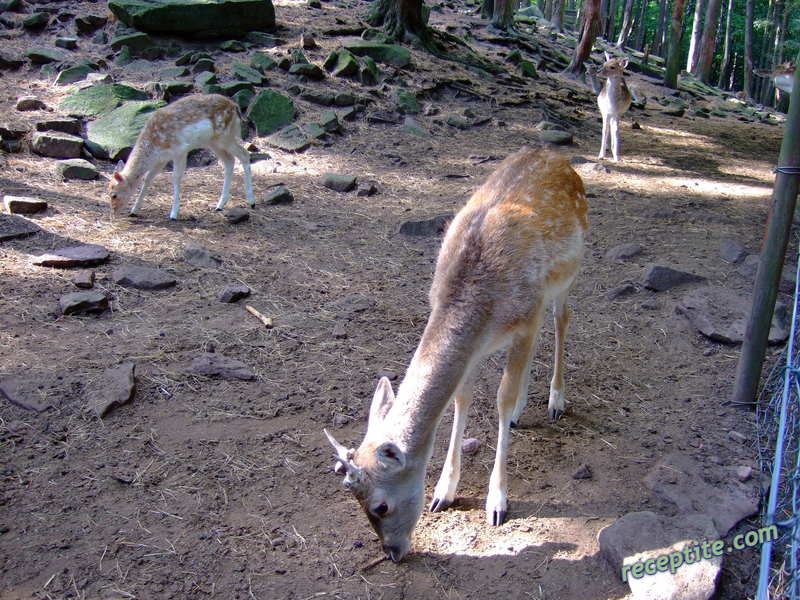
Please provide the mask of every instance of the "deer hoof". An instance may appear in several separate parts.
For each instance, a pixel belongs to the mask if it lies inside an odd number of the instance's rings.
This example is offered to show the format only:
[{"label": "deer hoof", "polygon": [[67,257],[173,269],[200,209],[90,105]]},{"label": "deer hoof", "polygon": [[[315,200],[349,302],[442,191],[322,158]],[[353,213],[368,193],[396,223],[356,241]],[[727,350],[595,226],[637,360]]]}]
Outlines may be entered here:
[{"label": "deer hoof", "polygon": [[550,420],[555,421],[559,419],[563,414],[564,411],[559,409],[550,409],[549,408],[548,413]]},{"label": "deer hoof", "polygon": [[505,521],[506,517],[506,510],[494,510],[492,514],[491,523],[494,526],[498,526],[502,525]]},{"label": "deer hoof", "polygon": [[441,512],[447,510],[453,503],[453,501],[442,498],[434,498],[430,506],[430,512]]}]

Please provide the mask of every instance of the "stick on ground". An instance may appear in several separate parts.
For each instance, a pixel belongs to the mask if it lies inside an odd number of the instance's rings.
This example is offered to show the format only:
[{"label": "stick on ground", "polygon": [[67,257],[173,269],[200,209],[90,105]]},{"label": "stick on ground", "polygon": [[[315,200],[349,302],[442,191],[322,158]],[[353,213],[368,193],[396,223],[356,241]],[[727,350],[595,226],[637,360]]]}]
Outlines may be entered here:
[{"label": "stick on ground", "polygon": [[245,309],[252,314],[257,318],[268,328],[272,328],[273,326],[272,319],[264,315],[256,309],[249,305],[245,305]]},{"label": "stick on ground", "polygon": [[376,559],[375,559],[369,563],[359,569],[362,573],[368,570],[389,559],[389,555],[385,555]]}]

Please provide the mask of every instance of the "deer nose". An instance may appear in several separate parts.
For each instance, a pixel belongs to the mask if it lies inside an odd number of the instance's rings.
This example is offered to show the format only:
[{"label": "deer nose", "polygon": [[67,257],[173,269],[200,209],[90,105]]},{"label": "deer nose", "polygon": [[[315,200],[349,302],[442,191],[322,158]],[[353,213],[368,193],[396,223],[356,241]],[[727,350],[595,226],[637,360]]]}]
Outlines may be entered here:
[{"label": "deer nose", "polygon": [[383,550],[390,559],[394,562],[399,562],[401,555],[400,549],[397,547],[384,544],[382,547]]}]

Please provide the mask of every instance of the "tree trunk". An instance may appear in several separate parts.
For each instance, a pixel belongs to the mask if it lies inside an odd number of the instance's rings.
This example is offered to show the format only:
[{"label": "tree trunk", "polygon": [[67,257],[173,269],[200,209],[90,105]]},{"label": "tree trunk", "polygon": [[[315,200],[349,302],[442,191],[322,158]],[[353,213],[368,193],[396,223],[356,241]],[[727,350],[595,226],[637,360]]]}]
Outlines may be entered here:
[{"label": "tree trunk", "polygon": [[684,12],[686,0],[674,0],[671,17],[669,46],[664,81],[664,85],[673,89],[677,88],[678,74],[680,69],[682,45]]},{"label": "tree trunk", "polygon": [[581,25],[581,37],[576,47],[570,63],[564,71],[577,76],[581,74],[584,62],[590,54],[596,38],[600,29],[600,0],[584,0],[583,7],[583,13]]},{"label": "tree trunk", "polygon": [[552,4],[552,11],[550,17],[550,23],[553,30],[559,32],[563,32],[563,24],[564,4],[565,4],[564,0],[554,0]]},{"label": "tree trunk", "polygon": [[496,28],[503,30],[509,29],[513,24],[513,18],[515,5],[513,0],[494,0],[494,9],[492,14],[491,25]]},{"label": "tree trunk", "polygon": [[720,69],[720,73],[718,87],[725,90],[727,79],[729,78],[731,67],[731,51],[732,31],[731,27],[732,23],[732,17],[734,6],[734,0],[728,0],[724,40],[724,46],[722,63]]},{"label": "tree trunk", "polygon": [[391,39],[401,41],[420,40],[426,43],[430,38],[430,33],[424,21],[422,14],[422,0],[376,0],[367,18],[368,23],[374,27],[383,27]]},{"label": "tree trunk", "polygon": [[719,26],[719,21],[721,0],[709,0],[706,12],[704,30],[701,40],[698,63],[696,67],[696,74],[702,82],[709,83],[716,44],[717,31]]},{"label": "tree trunk", "polygon": [[608,0],[608,13],[605,25],[605,37],[608,41],[612,40],[615,34],[616,24],[617,0]]},{"label": "tree trunk", "polygon": [[637,26],[637,30],[635,47],[637,50],[642,51],[644,47],[646,34],[646,25],[647,9],[649,4],[649,0],[641,0],[639,15],[636,26]]},{"label": "tree trunk", "polygon": [[485,19],[491,19],[494,9],[494,0],[481,0],[481,17]]},{"label": "tree trunk", "polygon": [[652,54],[659,56],[663,56],[663,50],[665,38],[668,9],[668,0],[660,0],[660,6],[659,17],[656,31],[651,48]]},{"label": "tree trunk", "polygon": [[694,74],[699,56],[700,41],[702,29],[702,18],[705,6],[705,0],[696,0],[694,11],[694,16],[689,49],[687,60],[686,71]]},{"label": "tree trunk", "polygon": [[626,0],[623,12],[623,17],[619,35],[616,42],[616,46],[620,48],[624,47],[630,35],[633,22],[633,0]]},{"label": "tree trunk", "polygon": [[743,88],[748,98],[752,98],[753,86],[753,24],[754,0],[746,0],[744,42]]}]

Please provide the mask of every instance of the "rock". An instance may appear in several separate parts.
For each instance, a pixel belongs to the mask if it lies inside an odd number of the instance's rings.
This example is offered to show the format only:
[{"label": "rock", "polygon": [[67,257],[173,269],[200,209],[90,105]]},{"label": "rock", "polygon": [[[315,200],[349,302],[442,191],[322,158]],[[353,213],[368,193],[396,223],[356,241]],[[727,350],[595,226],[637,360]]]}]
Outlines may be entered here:
[{"label": "rock", "polygon": [[59,304],[63,315],[94,313],[104,312],[109,306],[108,298],[104,292],[98,291],[83,291],[79,292],[72,292],[62,295],[59,300]]},{"label": "rock", "polygon": [[191,364],[185,370],[186,374],[227,379],[252,380],[256,377],[250,368],[240,361],[217,354],[205,353],[192,360]]},{"label": "rock", "polygon": [[61,62],[67,59],[67,55],[62,51],[57,49],[39,47],[28,50],[25,54],[32,64],[39,65]]},{"label": "rock", "polygon": [[90,14],[75,17],[74,22],[77,32],[82,35],[90,35],[105,25],[107,21],[107,17]]},{"label": "rock", "polygon": [[289,73],[293,75],[302,75],[316,81],[323,80],[325,77],[325,73],[318,65],[307,63],[298,63],[290,66]]},{"label": "rock", "polygon": [[607,300],[612,301],[632,295],[638,292],[638,288],[634,285],[630,283],[626,283],[618,286],[606,292],[605,297]]},{"label": "rock", "polygon": [[737,479],[742,483],[746,482],[751,479],[753,470],[750,466],[739,466],[736,470]]},{"label": "rock", "polygon": [[284,128],[270,136],[266,140],[269,145],[291,152],[301,152],[308,148],[313,138],[297,125],[293,124]]},{"label": "rock", "polygon": [[462,453],[466,455],[472,455],[477,454],[479,450],[481,445],[479,440],[475,438],[468,438],[462,441]]},{"label": "rock", "polygon": [[342,322],[337,322],[334,327],[332,332],[332,336],[336,339],[347,339],[347,334],[345,324]]},{"label": "rock", "polygon": [[191,243],[185,247],[183,253],[183,260],[186,262],[195,266],[206,267],[218,267],[222,264],[222,260],[215,256],[207,249],[195,243]]},{"label": "rock", "polygon": [[464,130],[468,129],[470,125],[468,121],[462,117],[455,115],[449,115],[446,120],[446,124],[450,126],[454,127],[458,129]]},{"label": "rock", "polygon": [[684,115],[685,111],[682,107],[669,107],[661,110],[661,114],[668,116],[681,117]]},{"label": "rock", "polygon": [[16,110],[25,112],[27,111],[42,110],[46,109],[46,104],[39,99],[33,96],[23,96],[18,99],[15,106]]},{"label": "rock", "polygon": [[246,221],[250,219],[250,215],[249,211],[245,208],[241,207],[237,207],[225,212],[225,217],[227,221],[231,224],[237,224]]},{"label": "rock", "polygon": [[243,284],[230,284],[226,286],[219,292],[218,297],[219,301],[225,303],[234,303],[244,298],[248,297],[251,293],[251,289],[247,286]]},{"label": "rock", "polygon": [[573,143],[573,135],[567,131],[559,130],[544,130],[539,132],[539,137],[543,142],[558,145],[568,145]]},{"label": "rock", "polygon": [[399,229],[399,233],[406,235],[421,236],[429,236],[443,234],[446,230],[450,222],[454,216],[453,214],[444,214],[429,219],[418,221],[408,221],[403,223]]},{"label": "rock", "polygon": [[128,102],[93,121],[87,126],[86,146],[90,153],[97,158],[116,160],[125,159],[133,147],[140,132],[152,112],[165,105],[165,102],[143,101]]},{"label": "rock", "polygon": [[318,44],[317,44],[313,35],[307,32],[302,32],[300,38],[300,46],[305,49],[313,49],[318,48]]},{"label": "rock", "polygon": [[[722,555],[700,560],[693,548],[704,540],[714,540],[717,536],[713,523],[706,515],[695,513],[684,514],[672,519],[649,512],[628,513],[598,533],[600,552],[618,573],[625,573],[625,579],[631,589],[633,600],[708,600],[714,593],[717,580],[722,567]],[[661,569],[657,569],[658,557],[669,555],[671,559],[662,559]],[[693,562],[689,563],[684,560],[690,552]],[[645,573],[644,568],[648,566],[648,560],[651,573]],[[708,545],[709,556],[712,547]]]},{"label": "rock", "polygon": [[743,444],[747,442],[747,437],[739,432],[731,429],[728,433],[728,437],[733,441]]},{"label": "rock", "polygon": [[745,257],[743,261],[741,261],[736,271],[749,280],[753,280],[755,278],[760,260],[760,254],[750,254]]},{"label": "rock", "polygon": [[575,479],[592,479],[593,475],[592,471],[589,465],[585,464],[581,464],[575,472],[573,473],[572,478]]},{"label": "rock", "polygon": [[246,50],[246,46],[241,42],[237,40],[228,40],[220,44],[219,48],[223,51],[228,52],[242,52]]},{"label": "rock", "polygon": [[605,259],[610,260],[626,260],[634,257],[642,253],[643,249],[642,245],[634,242],[625,243],[615,246],[607,251],[605,255]]},{"label": "rock", "polygon": [[295,115],[295,109],[293,101],[287,97],[271,90],[263,90],[257,94],[251,103],[246,116],[254,125],[259,136],[265,136],[275,133],[285,126],[291,123]]},{"label": "rock", "polygon": [[95,272],[91,270],[83,270],[85,271],[80,271],[74,275],[72,281],[75,286],[81,289],[91,289],[94,285],[95,276]]},{"label": "rock", "polygon": [[191,69],[191,73],[196,74],[205,72],[216,73],[216,66],[214,61],[210,58],[201,58],[194,63]]},{"label": "rock", "polygon": [[163,270],[150,268],[133,266],[121,266],[113,273],[112,278],[115,283],[121,286],[145,290],[162,290],[176,285],[176,278]]},{"label": "rock", "polygon": [[58,85],[68,85],[85,79],[89,73],[93,72],[94,70],[90,65],[84,64],[80,64],[78,65],[72,66],[60,71],[56,78],[55,83]]},{"label": "rock", "polygon": [[420,107],[415,95],[407,90],[401,88],[395,89],[395,102],[397,110],[402,113],[409,114],[418,114],[420,111]]},{"label": "rock", "polygon": [[25,61],[8,55],[4,53],[0,53],[0,70],[15,70],[20,68],[25,62]]},{"label": "rock", "polygon": [[22,20],[22,24],[23,28],[31,30],[39,30],[45,28],[49,23],[49,14],[38,12],[37,13],[33,13]]},{"label": "rock", "polygon": [[116,367],[106,369],[88,393],[87,406],[97,418],[102,418],[111,410],[128,403],[133,399],[135,392],[135,362],[125,362]]},{"label": "rock", "polygon": [[40,121],[36,123],[36,131],[57,131],[61,133],[67,133],[71,135],[81,135],[81,122],[76,119],[49,119],[45,121]]},{"label": "rock", "polygon": [[348,192],[354,189],[356,186],[357,177],[353,176],[329,173],[325,173],[323,177],[322,185],[327,188],[342,193]]},{"label": "rock", "polygon": [[646,267],[644,277],[644,284],[646,288],[656,291],[664,291],[683,284],[705,281],[705,277],[700,276],[668,267],[651,263]]},{"label": "rock", "polygon": [[125,24],[138,30],[150,33],[196,37],[239,37],[253,30],[272,30],[275,26],[275,14],[271,0],[223,0],[212,2],[200,2],[193,0],[111,0],[108,4],[110,11]]},{"label": "rock", "polygon": [[374,182],[368,181],[366,182],[360,182],[358,186],[357,195],[359,197],[370,197],[378,193],[377,185]]},{"label": "rock", "polygon": [[3,201],[6,211],[11,214],[34,214],[45,210],[49,207],[47,201],[38,198],[4,195]]},{"label": "rock", "polygon": [[32,135],[31,148],[35,153],[45,156],[55,158],[71,158],[80,157],[84,142],[82,138],[66,134],[54,132],[37,132]]},{"label": "rock", "polygon": [[21,408],[38,412],[42,412],[52,406],[52,402],[48,401],[47,396],[40,393],[38,379],[26,379],[16,376],[5,376],[0,379],[0,396],[4,397],[13,404]]},{"label": "rock", "polygon": [[82,180],[93,180],[99,178],[99,170],[93,164],[86,160],[82,159],[69,159],[59,161],[57,165],[58,172],[62,179],[67,180],[77,179]]},{"label": "rock", "polygon": [[371,58],[375,61],[402,68],[411,64],[411,53],[407,48],[396,45],[385,44],[373,41],[359,40],[355,40],[344,44],[344,48],[353,54],[360,57],[367,56]]},{"label": "rock", "polygon": [[728,238],[723,240],[720,246],[720,255],[723,260],[730,263],[738,263],[745,259],[748,254],[744,246],[737,240]]},{"label": "rock", "polygon": [[135,100],[144,101],[150,99],[146,93],[126,85],[125,84],[98,84],[78,90],[64,98],[59,105],[61,110],[67,114],[77,116],[91,116],[109,112],[128,100]]},{"label": "rock", "polygon": [[[745,292],[714,286],[708,286],[685,294],[676,307],[676,312],[685,316],[694,328],[713,341],[729,344],[738,344],[744,340],[751,304],[751,296]],[[774,312],[768,338],[769,343],[775,344],[784,342],[790,336],[786,319],[786,309],[784,303],[779,303]]]},{"label": "rock", "polygon": [[40,231],[40,227],[31,221],[15,215],[5,214],[0,214],[0,241],[24,237],[35,234]]},{"label": "rock", "polygon": [[345,49],[339,49],[330,53],[323,64],[323,67],[335,77],[349,77],[358,75],[360,67],[358,60],[351,52]]},{"label": "rock", "polygon": [[291,204],[294,200],[293,193],[282,185],[281,185],[269,193],[267,195],[264,199],[264,204],[268,205]]},{"label": "rock", "polygon": [[325,111],[320,116],[318,124],[326,133],[333,133],[341,131],[341,124],[337,114],[333,111]]},{"label": "rock", "polygon": [[380,71],[375,62],[370,56],[363,56],[361,59],[361,64],[359,72],[359,78],[362,84],[366,86],[376,86],[380,79]]},{"label": "rock", "polygon": [[232,73],[238,78],[256,85],[262,85],[265,79],[262,73],[258,69],[242,63],[234,62],[231,68]]},{"label": "rock", "polygon": [[251,56],[251,66],[263,73],[271,70],[276,67],[277,63],[270,55],[262,51],[258,51]]},{"label": "rock", "polygon": [[367,297],[360,294],[350,294],[334,301],[332,304],[333,308],[338,312],[350,315],[366,311],[374,307],[376,302],[373,298]]},{"label": "rock", "polygon": [[537,78],[538,74],[535,66],[531,61],[523,60],[518,63],[518,68],[520,73],[523,77],[532,78]]},{"label": "rock", "polygon": [[422,126],[414,119],[410,116],[406,116],[403,125],[403,131],[410,134],[415,135],[419,137],[427,138],[431,137],[430,132]]},{"label": "rock", "polygon": [[91,244],[64,247],[32,258],[32,264],[39,266],[62,268],[87,267],[99,265],[107,261],[110,255],[108,250],[103,246]]},{"label": "rock", "polygon": [[119,51],[126,47],[128,48],[131,56],[141,56],[145,50],[150,49],[154,43],[153,39],[145,33],[141,32],[127,32],[113,38],[110,43],[111,48],[116,51]]},{"label": "rock", "polygon": [[[680,512],[702,512],[713,519],[719,537],[723,537],[741,520],[757,512],[758,508],[758,492],[754,486],[748,486],[736,481],[731,481],[723,472],[715,476],[709,470],[705,470],[691,457],[677,453],[672,453],[661,459],[645,477],[645,483],[660,499],[675,504]],[[705,478],[717,480],[710,484]]]}]

